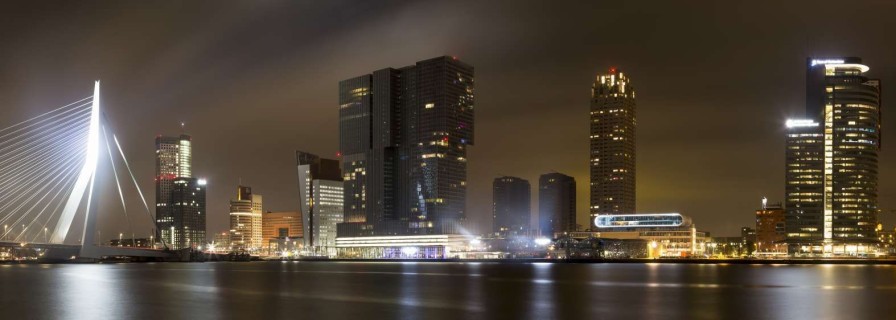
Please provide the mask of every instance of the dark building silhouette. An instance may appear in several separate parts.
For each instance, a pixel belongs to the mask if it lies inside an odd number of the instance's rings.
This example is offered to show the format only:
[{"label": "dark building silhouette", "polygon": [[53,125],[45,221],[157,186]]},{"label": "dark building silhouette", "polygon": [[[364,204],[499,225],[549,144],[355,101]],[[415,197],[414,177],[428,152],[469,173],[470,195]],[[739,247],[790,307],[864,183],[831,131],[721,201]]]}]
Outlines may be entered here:
[{"label": "dark building silhouette", "polygon": [[497,235],[502,236],[523,235],[527,234],[530,228],[531,210],[531,186],[528,180],[516,177],[505,176],[494,179],[493,184],[493,232]]},{"label": "dark building silhouette", "polygon": [[576,231],[576,187],[574,178],[560,173],[548,173],[540,176],[539,181],[539,218],[539,233],[543,236],[550,237],[567,232]]},{"label": "dark building silhouette", "polygon": [[857,58],[813,59],[807,60],[806,116],[802,119],[787,120],[785,206],[785,227],[789,253],[804,255],[859,255],[874,252],[877,242],[876,229],[878,210],[878,156],[880,149],[881,112],[880,107],[880,80],[866,78],[864,74],[870,69]]},{"label": "dark building silhouette", "polygon": [[459,233],[461,221],[465,218],[466,192],[466,160],[467,147],[473,144],[473,100],[474,94],[473,67],[450,57],[440,57],[418,62],[414,65],[398,69],[389,68],[339,82],[340,148],[344,181],[344,222],[338,226],[338,236],[349,236]]}]

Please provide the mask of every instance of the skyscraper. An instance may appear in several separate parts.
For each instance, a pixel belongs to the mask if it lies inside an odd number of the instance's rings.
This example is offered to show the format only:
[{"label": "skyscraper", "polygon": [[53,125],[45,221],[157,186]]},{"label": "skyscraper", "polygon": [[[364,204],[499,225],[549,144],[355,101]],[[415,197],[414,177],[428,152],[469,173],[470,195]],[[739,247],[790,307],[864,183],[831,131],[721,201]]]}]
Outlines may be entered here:
[{"label": "skyscraper", "polygon": [[262,215],[263,209],[262,196],[257,194],[252,194],[251,187],[243,186],[238,186],[237,198],[230,201],[230,223],[231,243],[234,248],[252,251],[263,247],[263,219]]},{"label": "skyscraper", "polygon": [[554,172],[541,175],[539,179],[539,232],[541,236],[553,237],[553,235],[566,232],[576,231],[576,187],[574,178],[563,174]]},{"label": "skyscraper", "polygon": [[465,215],[466,195],[466,148],[473,143],[473,67],[450,57],[437,57],[398,69],[387,68],[340,82],[339,86],[340,148],[343,158],[345,223],[338,225],[339,236],[360,236],[458,233]]},{"label": "skyscraper", "polygon": [[198,248],[206,243],[206,180],[194,178],[175,178],[173,182],[173,188],[170,194],[171,198],[168,209],[172,220],[168,227],[167,234],[171,236],[167,240],[170,247],[174,249],[191,248]]},{"label": "skyscraper", "polygon": [[494,179],[493,184],[493,231],[496,235],[503,236],[523,235],[527,234],[530,228],[531,210],[531,187],[529,181],[516,177],[505,176]]},{"label": "skyscraper", "polygon": [[866,78],[864,74],[870,69],[858,58],[807,59],[806,118],[787,120],[785,219],[786,239],[790,254],[821,255],[853,255],[873,252],[877,241],[875,232],[878,212],[877,185],[878,160],[881,118],[880,101],[880,80]]},{"label": "skyscraper", "polygon": [[296,153],[298,175],[300,208],[303,218],[303,237],[305,250],[314,254],[335,255],[336,225],[342,223],[344,218],[343,209],[343,184],[339,160],[325,159],[309,153],[298,151]]},{"label": "skyscraper", "polygon": [[635,212],[635,131],[636,127],[635,108],[635,92],[630,80],[620,71],[612,67],[607,75],[598,75],[592,88],[590,148],[591,152],[590,167],[590,205],[591,220],[598,214],[631,214]]},{"label": "skyscraper", "polygon": [[176,242],[171,230],[180,230],[180,226],[175,226],[175,219],[172,209],[172,196],[177,178],[191,178],[191,162],[192,158],[191,149],[191,137],[187,135],[181,135],[177,137],[157,136],[155,141],[156,149],[156,174],[155,178],[156,194],[156,234],[164,243],[169,244]]}]

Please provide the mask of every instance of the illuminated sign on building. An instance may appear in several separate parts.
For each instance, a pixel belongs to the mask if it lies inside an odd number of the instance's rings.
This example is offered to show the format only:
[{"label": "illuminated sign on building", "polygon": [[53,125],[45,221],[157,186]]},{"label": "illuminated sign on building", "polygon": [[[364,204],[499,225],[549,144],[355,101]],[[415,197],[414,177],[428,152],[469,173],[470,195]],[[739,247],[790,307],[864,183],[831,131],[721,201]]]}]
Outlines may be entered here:
[{"label": "illuminated sign on building", "polygon": [[815,66],[821,64],[821,65],[832,64],[841,64],[845,63],[845,60],[841,59],[813,59],[810,64],[811,66]]},{"label": "illuminated sign on building", "polygon": [[786,122],[786,127],[790,128],[799,127],[817,127],[819,124],[813,120],[807,119],[788,119]]}]

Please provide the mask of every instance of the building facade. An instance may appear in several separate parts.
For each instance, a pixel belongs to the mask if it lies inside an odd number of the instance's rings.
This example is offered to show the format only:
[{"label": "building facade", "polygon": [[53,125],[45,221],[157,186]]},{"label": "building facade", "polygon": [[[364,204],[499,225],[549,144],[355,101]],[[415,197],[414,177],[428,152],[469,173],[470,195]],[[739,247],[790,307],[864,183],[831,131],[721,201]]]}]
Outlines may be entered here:
[{"label": "building facade", "polygon": [[755,230],[756,244],[756,251],[763,253],[786,253],[785,233],[785,213],[783,205],[779,203],[775,204],[768,204],[764,199],[762,208],[755,211],[756,219],[756,226]]},{"label": "building facade", "polygon": [[256,251],[263,247],[263,204],[261,195],[252,193],[251,187],[245,186],[238,186],[237,198],[230,201],[230,222],[231,246],[236,250]]},{"label": "building facade", "polygon": [[553,238],[560,234],[573,231],[577,231],[576,214],[576,187],[574,178],[560,173],[548,173],[540,176],[539,181],[539,218],[539,235]]},{"label": "building facade", "polygon": [[877,250],[878,243],[875,231],[878,213],[878,156],[880,149],[881,112],[880,107],[880,81],[864,76],[869,69],[859,58],[837,58],[833,59],[808,59],[807,72],[806,115],[804,119],[787,120],[785,207],[785,228],[789,254],[830,256],[874,254]]},{"label": "building facade", "polygon": [[703,257],[707,252],[707,244],[712,240],[707,232],[698,231],[691,218],[677,213],[659,213],[649,214],[627,214],[601,215],[595,218],[592,223],[596,226],[595,230],[590,232],[569,232],[568,236],[575,239],[592,238],[621,239],[638,239],[648,241],[648,257]]},{"label": "building facade", "polygon": [[170,194],[170,200],[168,208],[172,218],[168,232],[170,236],[167,240],[171,247],[175,249],[190,248],[197,248],[206,244],[206,221],[207,217],[206,206],[206,180],[194,178],[176,178],[173,182],[173,188]]},{"label": "building facade", "polygon": [[[197,199],[184,199],[185,184],[190,184],[189,181],[177,179],[188,179],[192,177],[192,144],[190,135],[182,135],[175,137],[163,136],[156,136],[155,143],[156,151],[155,182],[156,200],[155,204],[156,218],[156,237],[165,244],[174,249],[180,249],[185,248],[185,244],[197,240],[201,243],[205,241],[204,236],[205,229],[204,220],[205,209],[204,202],[204,186],[202,187],[203,199]],[[201,230],[192,230],[188,236],[184,230],[199,227],[199,222],[184,225],[184,221],[195,221],[194,217],[185,217],[181,215],[192,210],[179,204],[186,200],[195,201],[201,200],[202,206],[201,211],[203,215],[201,226],[203,236],[202,240],[194,236]],[[174,196],[182,197],[175,202]],[[192,185],[196,187],[196,180]]]},{"label": "building facade", "polygon": [[590,146],[590,206],[591,220],[598,215],[609,214],[635,214],[635,131],[636,127],[635,106],[635,92],[630,80],[621,71],[611,68],[608,74],[597,76],[592,88]]},{"label": "building facade", "polygon": [[[262,214],[262,234],[263,244],[268,254],[274,254],[285,249],[284,244],[291,243],[291,241],[298,241],[302,236],[303,229],[301,215],[297,212],[268,212]],[[295,246],[289,246],[290,249]]]},{"label": "building facade", "polygon": [[337,224],[342,223],[344,218],[344,191],[340,164],[338,160],[320,158],[319,156],[304,152],[296,151],[298,174],[300,206],[304,222],[303,242],[306,254],[334,256],[336,253],[335,244]]},{"label": "building facade", "polygon": [[493,231],[495,235],[501,236],[524,235],[528,234],[530,228],[531,210],[531,186],[528,180],[516,177],[505,176],[494,179],[493,184]]},{"label": "building facade", "polygon": [[394,235],[452,234],[461,232],[461,222],[465,219],[467,148],[473,144],[473,100],[474,94],[473,67],[451,57],[437,57],[398,69],[389,68],[339,82],[340,147],[344,185],[344,222],[337,226],[339,237],[352,237]]}]

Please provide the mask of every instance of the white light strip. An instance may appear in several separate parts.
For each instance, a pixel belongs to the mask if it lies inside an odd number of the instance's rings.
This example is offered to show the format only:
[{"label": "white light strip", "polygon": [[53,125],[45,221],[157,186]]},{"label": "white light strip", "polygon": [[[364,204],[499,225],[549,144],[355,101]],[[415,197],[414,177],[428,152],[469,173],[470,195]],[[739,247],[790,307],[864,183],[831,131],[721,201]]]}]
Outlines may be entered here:
[{"label": "white light strip", "polygon": [[839,68],[850,69],[858,69],[863,73],[867,72],[871,69],[867,66],[862,64],[847,63],[844,63],[840,64],[825,64],[825,65],[826,70],[841,69]]}]

